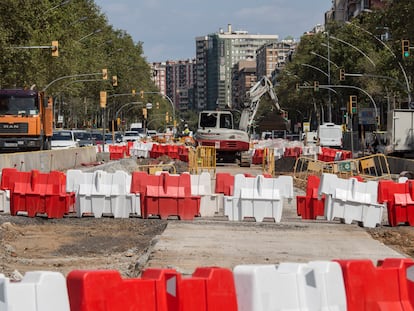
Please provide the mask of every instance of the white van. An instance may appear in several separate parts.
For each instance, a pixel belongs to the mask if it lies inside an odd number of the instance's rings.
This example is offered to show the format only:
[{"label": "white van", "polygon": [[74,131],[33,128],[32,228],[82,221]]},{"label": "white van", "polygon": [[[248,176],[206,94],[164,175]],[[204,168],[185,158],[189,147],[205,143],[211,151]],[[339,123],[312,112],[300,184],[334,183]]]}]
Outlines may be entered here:
[{"label": "white van", "polygon": [[343,136],[342,127],[341,125],[337,125],[333,123],[325,123],[321,125],[319,125],[317,132],[317,136],[319,145],[325,147],[342,148],[343,146]]}]

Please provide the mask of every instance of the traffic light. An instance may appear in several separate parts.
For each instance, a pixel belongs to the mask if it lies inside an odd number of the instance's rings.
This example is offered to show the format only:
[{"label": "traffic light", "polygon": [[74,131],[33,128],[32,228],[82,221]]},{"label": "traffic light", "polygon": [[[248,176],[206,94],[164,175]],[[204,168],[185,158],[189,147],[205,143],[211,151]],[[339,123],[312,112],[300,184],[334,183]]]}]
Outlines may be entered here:
[{"label": "traffic light", "polygon": [[169,116],[167,111],[166,113],[165,120],[168,124],[169,120]]},{"label": "traffic light", "polygon": [[106,108],[107,96],[107,92],[105,91],[100,91],[100,107],[102,108]]},{"label": "traffic light", "polygon": [[350,95],[349,100],[348,113],[352,115],[357,113],[357,96],[353,95]]},{"label": "traffic light", "polygon": [[112,76],[112,85],[114,86],[118,86],[118,83],[117,76]]},{"label": "traffic light", "polygon": [[147,119],[147,108],[142,108],[142,112],[144,119]]},{"label": "traffic light", "polygon": [[380,126],[380,117],[378,114],[376,117],[376,122],[377,126]]},{"label": "traffic light", "polygon": [[340,73],[339,78],[340,81],[345,81],[345,69],[340,69]]},{"label": "traffic light", "polygon": [[141,89],[140,94],[141,99],[145,98],[144,97],[144,91],[142,90]]},{"label": "traffic light", "polygon": [[52,41],[51,48],[51,55],[54,57],[58,57],[59,55],[59,50],[58,41]]},{"label": "traffic light", "polygon": [[135,88],[134,90],[133,88],[131,92],[133,97],[134,95],[135,97],[136,93]]},{"label": "traffic light", "polygon": [[401,41],[402,47],[402,54],[403,58],[405,57],[409,57],[410,55],[410,41],[408,40],[403,40]]},{"label": "traffic light", "polygon": [[314,81],[314,90],[315,92],[319,91],[319,81]]},{"label": "traffic light", "polygon": [[119,126],[121,123],[121,119],[118,117],[116,121],[117,122],[117,126]]},{"label": "traffic light", "polygon": [[107,69],[102,69],[102,79],[104,80],[108,80],[108,73]]},{"label": "traffic light", "polygon": [[159,102],[156,102],[156,109],[159,109],[160,107]]}]

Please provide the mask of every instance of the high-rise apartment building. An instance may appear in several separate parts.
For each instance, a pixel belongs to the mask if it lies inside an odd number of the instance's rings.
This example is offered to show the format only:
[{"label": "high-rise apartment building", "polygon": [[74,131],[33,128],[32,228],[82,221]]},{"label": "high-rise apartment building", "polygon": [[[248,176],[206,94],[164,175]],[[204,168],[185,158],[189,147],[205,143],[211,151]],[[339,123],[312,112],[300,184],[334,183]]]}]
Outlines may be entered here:
[{"label": "high-rise apartment building", "polygon": [[189,60],[169,61],[166,62],[166,95],[172,100],[177,110],[184,111],[188,109],[194,109],[193,89],[194,83],[195,59],[187,59]]},{"label": "high-rise apartment building", "polygon": [[158,88],[161,94],[166,95],[166,63],[164,62],[155,62],[151,64],[150,64],[152,75],[151,79]]},{"label": "high-rise apartment building", "polygon": [[195,109],[194,104],[194,92],[195,60],[193,59],[187,59],[189,60],[184,60],[160,62],[155,62],[151,64],[152,78],[153,82],[159,89],[160,93],[168,97],[174,105],[176,110],[180,110]]},{"label": "high-rise apartment building", "polygon": [[256,84],[257,80],[256,71],[256,62],[252,60],[242,60],[237,63],[233,66],[232,75],[232,95],[233,107],[237,109],[244,106],[243,105],[246,99],[246,93],[252,86]]},{"label": "high-rise apartment building", "polygon": [[[206,76],[206,86],[197,84],[196,88],[197,99],[201,93],[205,86],[205,94],[207,101],[205,104],[205,109],[211,109],[233,107],[232,92],[232,69],[235,64],[242,60],[256,60],[256,50],[261,46],[265,44],[278,41],[278,35],[270,35],[250,34],[246,31],[233,31],[229,23],[227,31],[221,30],[217,33],[211,34],[206,37],[200,37],[196,39],[197,53],[196,59],[203,60],[205,65],[197,64],[197,76]],[[205,69],[205,73],[200,72]],[[197,107],[202,106],[197,103]]]},{"label": "high-rise apartment building", "polygon": [[326,12],[325,17],[326,21],[329,20],[334,20],[339,22],[343,22],[348,21],[362,13],[368,11],[368,12],[372,9],[384,7],[388,1],[382,0],[332,0],[332,7],[330,11]]},{"label": "high-rise apartment building", "polygon": [[194,87],[195,95],[194,93],[195,101],[195,109],[200,111],[206,109],[207,105],[207,64],[208,60],[207,56],[208,36],[201,36],[196,38],[196,55],[195,76]]},{"label": "high-rise apartment building", "polygon": [[272,80],[275,85],[276,77],[280,70],[284,67],[286,62],[288,62],[297,44],[292,40],[290,41],[283,41],[275,43],[269,43],[262,46],[257,50],[256,55],[256,68],[258,78],[265,76]]}]

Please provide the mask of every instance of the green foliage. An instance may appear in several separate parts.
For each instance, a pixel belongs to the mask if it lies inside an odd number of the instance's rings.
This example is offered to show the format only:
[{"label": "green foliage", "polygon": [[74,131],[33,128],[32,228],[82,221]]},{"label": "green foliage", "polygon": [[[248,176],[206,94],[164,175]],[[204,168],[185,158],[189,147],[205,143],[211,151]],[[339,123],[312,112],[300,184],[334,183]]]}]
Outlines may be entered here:
[{"label": "green foliage", "polygon": [[[99,91],[106,90],[109,95],[116,93],[131,93],[132,89],[151,91],[157,91],[150,78],[150,69],[143,55],[142,42],[135,42],[125,31],[113,29],[93,0],[76,0],[66,1],[44,0],[2,0],[0,20],[0,88],[36,86],[39,90],[46,88],[47,94],[54,97],[56,102],[56,114],[65,114],[70,121],[64,126],[82,126],[86,124],[99,124],[101,120],[99,102]],[[124,103],[134,101],[132,97],[127,96],[108,101],[106,118],[113,118],[117,107]],[[59,41],[59,57],[52,57],[50,46],[53,40]],[[169,102],[155,96],[144,98],[149,102]],[[109,80],[101,81],[103,68],[108,69]],[[118,87],[113,87],[110,80],[113,75],[118,76]],[[138,112],[134,115],[128,115],[128,118],[137,118]],[[68,77],[60,80],[61,77]]]},{"label": "green foliage", "polygon": [[[396,102],[397,106],[406,107],[409,96],[407,91],[413,88],[411,75],[414,69],[414,61],[413,56],[403,59],[401,55],[401,39],[409,40],[414,47],[414,2],[407,0],[400,1],[388,1],[388,6],[370,13],[364,13],[349,23],[331,23],[327,25],[326,32],[309,35],[305,34],[301,40],[291,62],[287,64],[284,71],[279,75],[277,91],[282,108],[287,108],[292,111],[300,111],[306,118],[310,118],[323,107],[325,108],[325,121],[327,121],[326,110],[331,101],[333,121],[341,124],[341,108],[346,107],[346,103],[350,95],[358,95],[360,107],[372,107],[371,100],[365,93],[371,94],[383,115],[390,104]],[[319,92],[314,92],[312,86],[314,81],[319,81],[319,85],[328,85],[330,80],[331,91],[321,88]],[[361,77],[347,75],[345,81],[339,81],[339,74],[340,68],[345,69],[346,74],[361,74]],[[328,58],[331,62],[328,68],[328,61],[315,54]],[[297,82],[301,86],[300,91],[295,91]],[[325,75],[330,73],[330,79]],[[310,66],[320,69],[316,70]]]}]

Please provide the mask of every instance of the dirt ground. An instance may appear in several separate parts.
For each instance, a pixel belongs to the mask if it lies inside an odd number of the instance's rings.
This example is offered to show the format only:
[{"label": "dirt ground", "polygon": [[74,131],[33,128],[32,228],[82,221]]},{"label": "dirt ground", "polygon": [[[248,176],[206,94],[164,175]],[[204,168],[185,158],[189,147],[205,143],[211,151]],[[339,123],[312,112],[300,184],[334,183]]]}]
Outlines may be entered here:
[{"label": "dirt ground", "polygon": [[[72,270],[81,269],[113,269],[119,271],[123,277],[138,277],[151,255],[151,249],[170,221],[175,220],[143,219],[136,218],[126,219],[100,218],[69,218],[57,219],[31,218],[19,216],[0,215],[0,258],[1,272],[12,279],[20,279],[25,272],[37,270],[58,271],[66,275]],[[382,226],[374,229],[365,229],[371,236],[397,251],[410,257],[414,258],[414,228],[407,226],[390,227]],[[129,166],[129,170],[137,168]],[[279,230],[284,230],[282,225]]]},{"label": "dirt ground", "polygon": [[[0,258],[1,272],[13,279],[19,279],[25,272],[37,270],[58,271],[66,275],[72,270],[81,269],[113,269],[119,271],[123,277],[138,277],[151,255],[151,248],[157,242],[157,238],[165,229],[168,221],[156,219],[146,220],[141,219],[75,218],[67,218],[56,220],[18,216],[5,216],[0,216]],[[401,253],[414,258],[414,228],[406,226],[392,227],[383,226],[373,229],[367,229],[374,239],[378,239],[386,245]],[[282,231],[283,226],[279,226]]]}]

